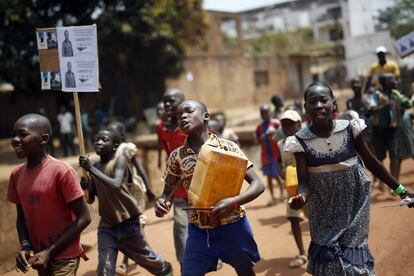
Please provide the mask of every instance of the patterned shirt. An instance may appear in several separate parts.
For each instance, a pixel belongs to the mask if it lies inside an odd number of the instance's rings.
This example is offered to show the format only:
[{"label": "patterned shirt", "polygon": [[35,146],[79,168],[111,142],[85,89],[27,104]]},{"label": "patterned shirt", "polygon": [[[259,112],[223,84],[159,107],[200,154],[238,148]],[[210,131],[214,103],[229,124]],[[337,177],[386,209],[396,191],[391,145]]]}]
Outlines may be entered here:
[{"label": "patterned shirt", "polygon": [[[191,148],[186,140],[182,146],[173,151],[169,157],[163,179],[166,185],[170,187],[174,187],[177,185],[182,185],[188,192],[191,182],[198,156]],[[217,226],[232,223],[245,216],[245,210],[244,206],[241,206],[235,210],[227,217],[223,218],[219,221],[213,217],[210,210],[196,211],[193,210],[188,212],[189,222],[201,228],[213,228]],[[218,139],[216,135],[210,134],[209,138],[204,145],[208,145],[214,147],[219,147],[224,150],[233,152],[245,157],[244,153],[241,150],[238,145],[231,141],[223,139]],[[248,168],[252,167],[253,165],[249,160],[247,167]]]}]

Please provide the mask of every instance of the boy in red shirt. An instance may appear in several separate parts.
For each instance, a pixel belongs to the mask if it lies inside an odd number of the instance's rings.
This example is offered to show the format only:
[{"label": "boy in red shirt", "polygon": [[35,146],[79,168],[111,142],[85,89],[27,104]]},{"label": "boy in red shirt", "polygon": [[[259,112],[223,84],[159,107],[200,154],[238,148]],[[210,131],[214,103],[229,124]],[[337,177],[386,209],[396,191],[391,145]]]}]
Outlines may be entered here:
[{"label": "boy in red shirt", "polygon": [[261,152],[262,170],[264,175],[267,176],[268,187],[270,192],[271,198],[267,206],[271,206],[277,203],[276,198],[274,194],[272,182],[274,178],[278,184],[280,190],[281,200],[285,199],[284,183],[280,175],[280,154],[277,146],[277,142],[274,138],[275,136],[276,130],[280,128],[280,121],[271,118],[271,110],[270,106],[265,104],[260,107],[260,112],[263,122],[258,125],[256,130],[255,137],[256,142],[261,144]]},{"label": "boy in red shirt", "polygon": [[[163,99],[165,112],[168,118],[157,130],[159,141],[168,156],[177,148],[183,145],[186,137],[186,134],[178,127],[177,118],[177,108],[185,99],[184,95],[179,89],[169,89],[164,95]],[[181,266],[182,263],[182,259],[184,252],[188,229],[187,213],[181,209],[184,207],[188,207],[188,196],[186,191],[182,185],[181,185],[174,194],[173,202],[174,208],[174,221],[173,228],[174,242],[176,253],[176,257]]]},{"label": "boy in red shirt", "polygon": [[46,148],[51,135],[51,125],[47,118],[38,114],[28,114],[18,119],[13,128],[11,144],[19,158],[26,158],[27,162],[15,168],[10,176],[7,199],[11,202],[16,204],[17,212],[17,231],[21,245],[21,249],[16,258],[16,267],[25,273],[32,267],[38,270],[39,275],[75,275],[79,264],[79,257],[84,255],[80,242],[80,234],[91,221],[89,211],[85,203],[82,190],[75,172],[69,165],[50,156],[46,152]]}]

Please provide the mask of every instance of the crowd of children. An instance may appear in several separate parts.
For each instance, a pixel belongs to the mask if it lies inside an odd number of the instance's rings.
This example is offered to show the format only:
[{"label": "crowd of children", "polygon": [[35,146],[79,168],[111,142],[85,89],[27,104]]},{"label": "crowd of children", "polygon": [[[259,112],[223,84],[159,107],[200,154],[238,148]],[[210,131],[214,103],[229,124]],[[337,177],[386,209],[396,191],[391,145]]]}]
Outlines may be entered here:
[{"label": "crowd of children", "polygon": [[[245,179],[250,186],[237,195],[221,199],[213,207],[201,209],[193,208],[188,194],[201,147],[218,148],[245,159],[236,133],[226,127],[226,116],[222,113],[216,114],[212,120],[207,108],[201,101],[186,100],[183,93],[175,88],[164,93],[163,102],[157,106],[160,122],[156,127],[159,142],[167,157],[163,175],[164,191],[157,200],[149,188],[148,177],[136,157],[137,149],[134,144],[125,142],[125,128],[120,122],[113,122],[96,134],[95,150],[100,160],[93,164],[87,155],[79,156],[79,164],[89,175],[80,181],[72,167],[46,154],[52,130],[48,119],[44,115],[28,114],[18,119],[13,127],[11,144],[19,158],[26,158],[26,162],[14,169],[10,177],[7,198],[17,206],[17,228],[21,249],[16,258],[16,268],[26,273],[32,266],[41,275],[75,275],[81,258],[86,258],[80,243],[80,234],[91,221],[86,202],[91,203],[98,199],[100,220],[98,228],[98,275],[127,274],[128,257],[153,275],[172,275],[172,265],[148,245],[143,229],[145,223],[144,210],[148,201],[154,201],[155,216],[162,217],[174,208],[173,234],[177,260],[184,276],[204,275],[216,269],[221,261],[233,267],[237,275],[255,275],[254,266],[260,259],[260,253],[247,218],[245,204],[257,198],[265,189],[251,162],[247,162]],[[262,172],[266,178],[270,195],[269,207],[288,199],[285,183],[292,171],[297,173],[298,190],[289,190],[289,199],[286,203],[286,214],[299,253],[287,265],[293,269],[308,263],[307,272],[313,275],[375,275],[374,260],[368,247],[371,183],[364,167],[402,199],[414,197],[397,181],[403,159],[414,157],[413,113],[408,112],[412,102],[397,90],[398,84],[393,74],[383,73],[378,77],[379,89],[363,94],[362,80],[356,77],[350,81],[354,96],[347,101],[347,110],[336,120],[337,106],[333,91],[328,85],[316,82],[309,85],[304,92],[305,116],[297,103],[284,108],[281,96],[271,98],[276,110],[265,104],[260,107],[261,122],[254,133],[254,139],[260,145]],[[301,221],[309,221],[311,240],[309,250],[305,249],[302,237]],[[390,173],[381,165],[388,152],[390,160]],[[124,254],[122,265],[116,268],[116,259],[119,251]],[[274,194],[273,179],[278,183],[280,200]],[[163,163],[160,152],[158,162],[161,168]],[[82,188],[87,191],[86,201]]]}]

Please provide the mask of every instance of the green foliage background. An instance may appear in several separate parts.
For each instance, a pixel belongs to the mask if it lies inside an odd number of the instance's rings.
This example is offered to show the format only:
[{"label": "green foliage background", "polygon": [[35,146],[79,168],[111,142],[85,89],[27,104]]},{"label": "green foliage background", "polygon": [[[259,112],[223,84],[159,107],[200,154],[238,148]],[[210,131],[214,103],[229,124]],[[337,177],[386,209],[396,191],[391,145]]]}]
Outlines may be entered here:
[{"label": "green foliage background", "polygon": [[397,0],[393,6],[389,7],[384,10],[380,10],[379,13],[378,19],[381,24],[383,28],[389,28],[392,36],[397,39],[413,31],[414,31],[414,0]]},{"label": "green foliage background", "polygon": [[97,24],[100,65],[100,79],[104,94],[104,102],[114,101],[114,110],[128,115],[139,114],[143,107],[154,105],[160,98],[165,88],[164,83],[165,78],[178,75],[182,70],[182,63],[185,53],[185,47],[195,43],[202,37],[206,28],[202,6],[202,0],[76,0],[67,1],[49,0],[0,0],[0,81],[13,83],[16,93],[31,95],[40,95],[40,80],[35,33],[35,28],[61,26]]}]

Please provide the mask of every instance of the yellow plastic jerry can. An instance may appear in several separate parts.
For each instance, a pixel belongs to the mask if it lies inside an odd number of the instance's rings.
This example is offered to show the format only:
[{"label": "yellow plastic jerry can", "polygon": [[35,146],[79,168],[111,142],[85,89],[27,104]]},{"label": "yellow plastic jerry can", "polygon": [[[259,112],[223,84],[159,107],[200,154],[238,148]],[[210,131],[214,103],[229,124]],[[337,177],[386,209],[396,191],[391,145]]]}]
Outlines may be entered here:
[{"label": "yellow plastic jerry can", "polygon": [[213,206],[222,199],[234,196],[239,194],[246,173],[248,161],[247,159],[235,153],[207,145],[203,145],[200,150],[191,183],[188,193],[190,202],[193,207],[211,207]]},{"label": "yellow plastic jerry can", "polygon": [[294,166],[289,165],[286,169],[286,182],[285,180],[286,185],[286,189],[287,191],[290,196],[294,196],[297,194],[298,180],[296,167]]}]

